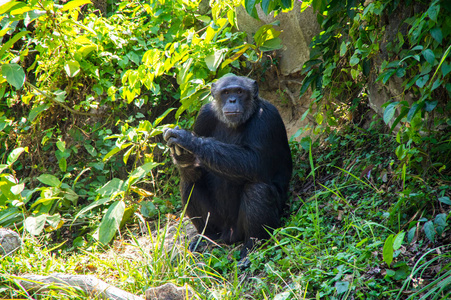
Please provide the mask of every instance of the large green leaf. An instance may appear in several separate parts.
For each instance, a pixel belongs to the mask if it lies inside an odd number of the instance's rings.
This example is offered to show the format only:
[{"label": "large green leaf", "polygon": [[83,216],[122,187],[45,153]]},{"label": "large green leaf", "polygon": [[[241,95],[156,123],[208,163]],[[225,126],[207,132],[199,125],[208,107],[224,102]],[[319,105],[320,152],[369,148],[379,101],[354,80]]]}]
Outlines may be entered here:
[{"label": "large green leaf", "polygon": [[24,85],[25,79],[25,74],[21,66],[17,64],[13,63],[14,64],[5,64],[1,65],[1,72],[3,76],[7,81],[7,82],[13,86],[17,89],[19,89]]},{"label": "large green leaf", "polygon": [[51,105],[46,103],[44,104],[42,104],[38,105],[31,110],[28,116],[28,120],[31,122],[33,122],[36,117],[42,112],[46,110],[51,107]]},{"label": "large green leaf", "polygon": [[124,181],[121,180],[117,178],[114,178],[108,182],[103,186],[97,190],[97,193],[101,196],[103,197],[112,195],[112,194],[121,192],[125,191],[124,188]]},{"label": "large green leaf", "polygon": [[77,75],[80,71],[80,63],[79,65],[78,61],[72,60],[71,61],[67,61],[64,67],[64,68],[66,72],[69,77],[73,77]]},{"label": "large green leaf", "polygon": [[435,236],[435,230],[434,225],[432,221],[429,221],[425,223],[424,227],[424,231],[427,238],[432,242],[434,242]]},{"label": "large green leaf", "polygon": [[394,102],[393,102],[388,105],[387,106],[384,111],[383,119],[386,124],[388,124],[391,120],[393,117],[396,111],[397,105],[400,103],[396,101]]},{"label": "large green leaf", "polygon": [[349,282],[347,281],[337,281],[335,284],[335,289],[336,287],[337,294],[342,294],[348,291],[349,286]]},{"label": "large green leaf", "polygon": [[15,149],[8,155],[7,162],[8,165],[12,165],[24,151],[28,152],[28,148],[27,148],[20,147]]},{"label": "large green leaf", "polygon": [[4,53],[11,48],[13,44],[27,34],[31,32],[27,31],[22,31],[13,36],[12,38],[5,43],[3,45],[0,50],[0,58],[2,58]]},{"label": "large green leaf", "polygon": [[41,214],[43,215],[35,216],[29,216],[24,222],[24,226],[27,231],[33,235],[38,235],[43,231],[45,223],[47,216],[47,214]]},{"label": "large green leaf", "polygon": [[61,9],[61,11],[65,11],[74,9],[85,4],[91,3],[91,1],[89,0],[74,0],[65,4]]},{"label": "large green leaf", "polygon": [[393,235],[390,235],[386,240],[384,244],[383,251],[383,257],[384,263],[385,261],[390,268],[391,263],[393,260]]},{"label": "large green leaf", "polygon": [[49,174],[41,174],[37,179],[42,183],[53,187],[57,187],[61,186],[61,183],[59,179],[53,175]]},{"label": "large green leaf", "polygon": [[125,203],[121,200],[117,201],[110,206],[107,212],[104,216],[101,222],[99,229],[99,241],[104,245],[108,244],[114,236],[119,228],[120,223],[124,214],[125,208]]}]

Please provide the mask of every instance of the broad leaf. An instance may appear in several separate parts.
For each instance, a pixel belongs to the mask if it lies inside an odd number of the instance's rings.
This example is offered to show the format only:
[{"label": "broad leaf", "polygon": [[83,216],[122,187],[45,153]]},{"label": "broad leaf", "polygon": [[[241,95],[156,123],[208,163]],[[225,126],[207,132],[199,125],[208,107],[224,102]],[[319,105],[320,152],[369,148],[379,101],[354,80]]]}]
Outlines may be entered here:
[{"label": "broad leaf", "polygon": [[25,74],[21,66],[17,64],[5,64],[1,65],[1,72],[4,78],[6,79],[8,83],[15,87],[16,89],[20,89],[24,84],[25,80]]},{"label": "broad leaf", "polygon": [[47,219],[47,214],[43,214],[36,217],[32,216],[29,216],[26,220],[25,218],[24,225],[25,229],[31,234],[36,236],[40,234],[43,230],[45,225],[46,217]]},{"label": "broad leaf", "polygon": [[71,61],[67,61],[67,62],[64,67],[64,69],[69,77],[73,77],[77,75],[80,71],[80,66],[78,62],[78,61],[73,60]]},{"label": "broad leaf", "polygon": [[383,119],[386,124],[388,124],[391,120],[393,117],[396,111],[397,105],[400,103],[396,101],[394,102],[393,102],[388,105],[387,106],[384,111]]},{"label": "broad leaf", "polygon": [[393,235],[390,235],[386,240],[384,244],[383,251],[383,257],[384,263],[385,261],[390,268],[391,263],[393,260]]},{"label": "broad leaf", "polygon": [[99,241],[104,245],[108,244],[114,236],[119,228],[120,223],[124,214],[125,208],[125,204],[122,200],[114,203],[110,206],[107,212],[104,216],[101,222],[99,229]]},{"label": "broad leaf", "polygon": [[20,147],[15,149],[8,155],[7,161],[7,165],[11,165],[15,162],[16,162],[19,157],[24,151],[27,152],[28,152],[28,147],[22,148],[24,147]]},{"label": "broad leaf", "polygon": [[65,4],[61,9],[61,11],[65,11],[74,9],[85,4],[91,3],[91,1],[89,0],[74,0]]},{"label": "broad leaf", "polygon": [[427,238],[432,242],[434,242],[435,236],[435,230],[434,225],[432,221],[429,221],[425,223],[424,227],[424,231]]},{"label": "broad leaf", "polygon": [[61,186],[61,183],[59,179],[53,175],[47,174],[41,174],[37,179],[42,183],[53,187],[57,187]]},{"label": "broad leaf", "polygon": [[346,292],[347,291],[348,291],[349,286],[349,282],[347,281],[338,281],[335,283],[335,287],[337,291],[337,294],[341,294]]},{"label": "broad leaf", "polygon": [[403,231],[402,231],[396,235],[393,242],[393,248],[394,250],[398,250],[401,246],[405,236],[405,232]]}]

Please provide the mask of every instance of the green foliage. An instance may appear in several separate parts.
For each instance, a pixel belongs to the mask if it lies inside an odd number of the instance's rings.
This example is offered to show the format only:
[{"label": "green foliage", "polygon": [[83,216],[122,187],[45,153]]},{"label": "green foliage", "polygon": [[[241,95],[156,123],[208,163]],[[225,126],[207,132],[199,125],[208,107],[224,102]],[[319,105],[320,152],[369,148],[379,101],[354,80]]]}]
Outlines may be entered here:
[{"label": "green foliage", "polygon": [[[245,59],[261,58],[263,52],[280,48],[279,32],[270,25],[262,27],[255,36],[256,45],[242,43],[245,34],[232,29],[236,22],[233,7],[238,4],[228,0],[212,4],[211,15],[201,15],[198,9],[199,1],[125,1],[115,4],[116,10],[106,17],[95,14],[88,0],[73,0],[61,5],[53,1],[30,0],[26,1],[10,1],[0,6],[1,37],[4,41],[1,48],[0,105],[5,108],[0,114],[0,142],[8,149],[15,149],[0,168],[4,185],[1,197],[6,199],[0,204],[2,210],[0,220],[4,226],[23,225],[28,232],[38,235],[44,232],[59,232],[62,226],[82,224],[82,229],[87,223],[93,237],[105,246],[136,213],[152,219],[181,207],[177,197],[177,179],[172,176],[173,167],[162,166],[170,160],[158,137],[166,125],[160,125],[165,118],[175,119],[188,127],[192,124],[194,115],[209,95],[210,81],[246,64]],[[29,149],[26,156],[19,162],[12,158],[24,149]],[[3,163],[8,154],[2,148],[0,155]]]}]

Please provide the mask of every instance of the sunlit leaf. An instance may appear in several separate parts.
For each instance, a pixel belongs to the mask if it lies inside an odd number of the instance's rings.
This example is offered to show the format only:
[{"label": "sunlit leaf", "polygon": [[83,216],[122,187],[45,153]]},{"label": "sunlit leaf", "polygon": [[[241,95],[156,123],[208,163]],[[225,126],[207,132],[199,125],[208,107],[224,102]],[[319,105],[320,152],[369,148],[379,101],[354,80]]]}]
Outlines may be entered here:
[{"label": "sunlit leaf", "polygon": [[108,244],[114,236],[119,228],[120,223],[124,214],[125,208],[125,203],[121,200],[122,201],[117,201],[111,205],[106,213],[102,219],[99,228],[99,241],[104,245]]},{"label": "sunlit leaf", "polygon": [[7,165],[11,165],[15,162],[16,162],[19,157],[24,151],[27,152],[28,152],[28,147],[21,147],[14,149],[8,156],[7,161]]},{"label": "sunlit leaf", "polygon": [[387,263],[387,264],[390,268],[391,263],[393,260],[393,235],[390,235],[386,240],[384,244],[383,251],[383,261]]},{"label": "sunlit leaf", "polygon": [[61,183],[59,179],[53,175],[49,174],[43,174],[36,178],[42,183],[53,187],[57,187],[61,186]]},{"label": "sunlit leaf", "polygon": [[47,214],[42,214],[36,217],[34,216],[30,216],[25,219],[24,224],[25,229],[31,234],[36,236],[40,234],[43,230],[45,225],[46,217],[47,219]]},{"label": "sunlit leaf", "polygon": [[80,6],[81,6],[85,4],[91,3],[91,1],[89,0],[74,0],[65,4],[60,10],[63,11],[71,10]]},{"label": "sunlit leaf", "polygon": [[1,65],[1,70],[2,76],[6,79],[8,83],[15,87],[17,89],[19,89],[24,85],[26,76],[25,73],[20,65],[14,63],[12,64],[5,64]]},{"label": "sunlit leaf", "polygon": [[71,61],[67,61],[65,65],[64,64],[64,69],[69,77],[73,77],[77,75],[80,71],[80,66],[78,62],[79,61],[72,60]]}]

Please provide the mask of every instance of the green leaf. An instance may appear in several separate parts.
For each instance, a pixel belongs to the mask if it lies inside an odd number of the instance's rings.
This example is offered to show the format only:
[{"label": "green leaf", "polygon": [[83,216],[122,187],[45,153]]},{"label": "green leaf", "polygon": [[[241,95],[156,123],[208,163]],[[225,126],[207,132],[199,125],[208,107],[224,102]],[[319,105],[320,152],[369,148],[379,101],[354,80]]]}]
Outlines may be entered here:
[{"label": "green leaf", "polygon": [[64,69],[69,77],[73,77],[77,75],[80,71],[80,66],[78,62],[79,61],[71,60],[73,61],[69,61],[65,64]]},{"label": "green leaf", "polygon": [[291,299],[291,292],[287,291],[286,292],[282,292],[275,295],[273,299],[274,300],[286,300]]},{"label": "green leaf", "polygon": [[220,51],[216,50],[211,54],[205,57],[205,62],[210,71],[215,72],[219,66],[222,61],[224,57],[224,51]]},{"label": "green leaf", "polygon": [[125,203],[121,200],[122,201],[117,201],[110,206],[107,212],[104,216],[100,224],[99,229],[99,241],[104,245],[108,244],[114,236],[119,228],[120,223],[124,214],[125,208]]},{"label": "green leaf", "polygon": [[435,56],[434,52],[430,49],[425,49],[422,53],[423,56],[429,64],[433,65],[433,64],[435,60]]},{"label": "green leaf", "polygon": [[[29,31],[22,31],[13,36],[12,38],[5,43],[3,45],[0,50],[0,58],[3,58],[3,53],[4,55],[5,51],[9,50],[16,41],[20,39],[27,34],[31,32]],[[3,65],[2,66],[3,68]]]},{"label": "green leaf", "polygon": [[411,243],[412,243],[413,240],[415,236],[416,232],[416,226],[413,226],[408,232],[408,242]]},{"label": "green leaf", "polygon": [[110,197],[104,197],[106,198],[102,198],[91,203],[80,210],[75,217],[73,222],[79,217],[89,211],[98,206],[103,205],[109,201],[110,201]]},{"label": "green leaf", "polygon": [[58,161],[60,170],[63,172],[66,172],[67,168],[67,162],[65,158],[60,158]]},{"label": "green leaf", "polygon": [[15,162],[16,162],[18,158],[24,151],[28,152],[28,148],[19,147],[19,148],[14,149],[8,156],[7,161],[7,165],[11,165]]},{"label": "green leaf", "polygon": [[278,37],[271,39],[265,41],[259,48],[262,52],[271,51],[277,50],[282,48],[282,40]]},{"label": "green leaf", "polygon": [[15,87],[16,89],[20,89],[24,84],[25,80],[25,74],[21,66],[17,64],[13,63],[14,64],[5,64],[1,65],[1,70],[2,76],[6,79],[8,83]]},{"label": "green leaf", "polygon": [[152,127],[156,127],[159,123],[161,123],[166,116],[172,111],[176,108],[170,108],[168,109],[162,114],[153,122]]},{"label": "green leaf", "polygon": [[281,0],[281,1],[283,8],[288,9],[286,8],[291,8],[293,4],[293,0]]},{"label": "green leaf", "polygon": [[347,281],[337,281],[335,284],[335,289],[336,287],[337,294],[342,294],[348,291],[349,286],[349,282]]},{"label": "green leaf", "polygon": [[443,196],[445,197],[442,197],[438,198],[439,201],[445,204],[450,205],[451,205],[451,201],[449,197]]},{"label": "green leaf", "polygon": [[154,162],[150,162],[136,168],[130,175],[127,181],[127,186],[131,186],[132,185],[145,176],[154,168],[160,164],[158,163]]},{"label": "green leaf", "polygon": [[435,236],[435,230],[434,225],[432,221],[429,221],[425,223],[424,227],[424,231],[427,238],[432,242],[434,242]]},{"label": "green leaf", "polygon": [[41,174],[37,179],[42,183],[53,187],[57,187],[61,186],[61,183],[59,179],[53,175],[47,174]]},{"label": "green leaf", "polygon": [[270,7],[270,5],[274,2],[270,0],[262,0],[261,5],[263,12],[267,15],[271,12]]},{"label": "green leaf", "polygon": [[405,236],[405,232],[404,231],[400,231],[395,237],[393,243],[393,248],[394,250],[398,250],[401,246]]},{"label": "green leaf", "polygon": [[346,54],[347,48],[347,43],[346,45],[345,41],[343,41],[340,46],[340,56],[342,56]]},{"label": "green leaf", "polygon": [[387,239],[384,244],[383,251],[383,261],[386,262],[389,267],[390,267],[390,265],[393,260],[393,235],[390,235]]},{"label": "green leaf", "polygon": [[441,66],[441,70],[444,78],[449,72],[451,72],[451,64],[446,63],[448,62],[443,62]]},{"label": "green leaf", "polygon": [[85,4],[91,3],[91,1],[89,0],[74,0],[65,4],[61,9],[61,11],[65,11],[74,9]]},{"label": "green leaf", "polygon": [[427,12],[430,19],[434,21],[435,22],[437,22],[437,17],[439,13],[440,9],[440,5],[436,5],[438,4],[436,3],[429,7],[429,8]]},{"label": "green leaf", "polygon": [[42,112],[48,109],[52,105],[48,104],[41,104],[33,108],[30,112],[28,116],[28,120],[31,122],[33,122],[36,117]]},{"label": "green leaf", "polygon": [[438,27],[433,28],[430,32],[432,37],[440,44],[442,43],[443,37],[441,29]]},{"label": "green leaf", "polygon": [[419,88],[423,88],[425,84],[426,84],[429,79],[430,75],[428,74],[425,75],[417,79],[416,84]]},{"label": "green leaf", "polygon": [[124,185],[124,181],[121,180],[117,178],[114,178],[108,182],[103,186],[97,190],[96,191],[101,197],[110,196],[113,194],[125,191]]},{"label": "green leaf", "polygon": [[1,5],[0,6],[0,15],[2,15],[7,12],[9,11],[16,6],[19,7],[21,7],[27,4],[16,1],[11,1],[7,2],[3,1],[0,3],[5,3]]},{"label": "green leaf", "polygon": [[300,142],[301,147],[305,150],[309,150],[310,148],[311,142],[311,138],[309,137],[303,137]]},{"label": "green leaf", "polygon": [[405,68],[398,68],[396,71],[396,76],[400,78],[404,77],[406,73],[406,72]]},{"label": "green leaf", "polygon": [[140,211],[142,215],[146,218],[152,218],[158,214],[158,211],[152,201],[143,201],[139,204],[141,204],[141,208]]},{"label": "green leaf", "polygon": [[354,53],[351,58],[350,61],[350,66],[354,66],[358,64],[360,61],[360,60],[356,53]]},{"label": "green leaf", "polygon": [[437,100],[433,101],[425,101],[425,111],[430,112],[437,106],[438,102]]},{"label": "green leaf", "polygon": [[66,150],[65,146],[65,142],[63,141],[57,141],[56,144],[57,148],[62,152],[64,152]]},{"label": "green leaf", "polygon": [[253,16],[254,11],[256,3],[257,3],[257,0],[245,0],[244,3],[244,5],[248,14],[252,16]]},{"label": "green leaf", "polygon": [[436,230],[438,235],[441,236],[443,232],[447,225],[446,219],[447,215],[444,213],[437,215],[434,221],[435,227],[436,225]]},{"label": "green leaf", "polygon": [[388,105],[387,106],[384,111],[383,119],[386,124],[387,124],[390,122],[394,115],[396,111],[396,109],[399,103],[400,102],[397,101],[393,102]]},{"label": "green leaf", "polygon": [[414,103],[409,111],[407,115],[407,117],[406,121],[410,123],[414,117],[423,105],[423,103]]},{"label": "green leaf", "polygon": [[25,229],[31,234],[36,236],[40,234],[43,231],[46,219],[48,215],[47,214],[43,214],[36,217],[32,216],[30,216],[24,220],[24,225]]},{"label": "green leaf", "polygon": [[91,156],[96,157],[97,155],[97,151],[94,147],[89,144],[84,144],[84,146],[86,150]]}]

